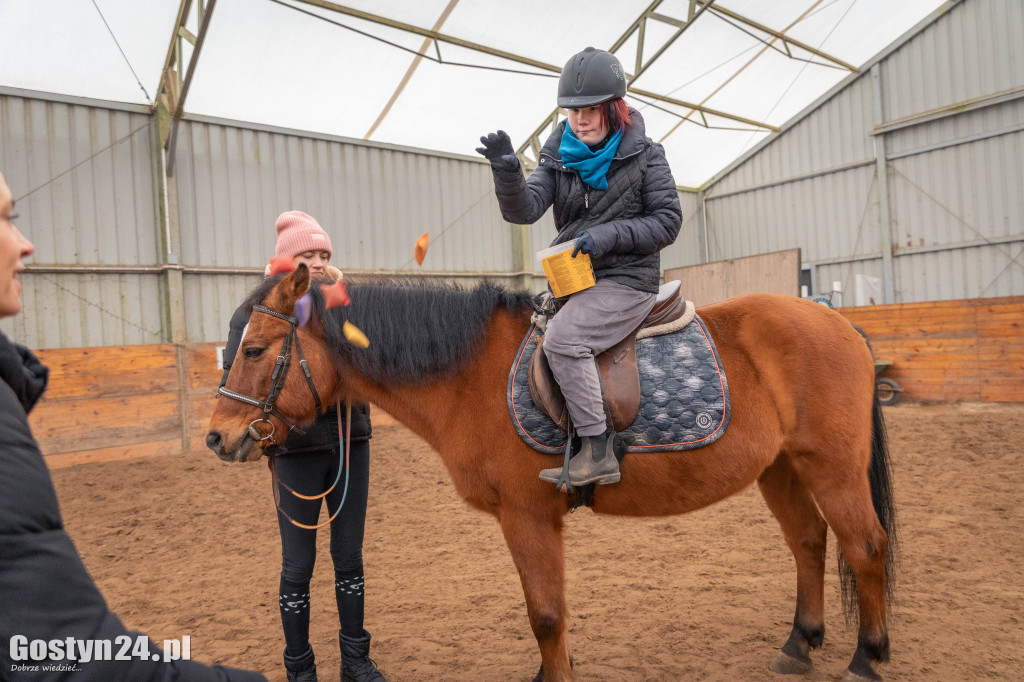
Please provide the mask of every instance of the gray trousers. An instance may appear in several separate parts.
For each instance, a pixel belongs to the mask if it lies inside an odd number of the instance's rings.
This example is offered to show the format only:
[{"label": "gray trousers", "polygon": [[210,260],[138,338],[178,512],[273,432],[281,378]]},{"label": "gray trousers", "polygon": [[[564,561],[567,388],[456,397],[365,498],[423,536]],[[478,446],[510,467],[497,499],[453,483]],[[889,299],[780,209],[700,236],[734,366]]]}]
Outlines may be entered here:
[{"label": "gray trousers", "polygon": [[590,288],[573,294],[553,318],[548,321],[543,343],[545,352],[553,374],[566,400],[568,412],[579,436],[597,436],[606,432],[606,418],[595,356],[613,346],[638,326],[656,304],[656,294],[645,292],[608,280],[602,280]]}]

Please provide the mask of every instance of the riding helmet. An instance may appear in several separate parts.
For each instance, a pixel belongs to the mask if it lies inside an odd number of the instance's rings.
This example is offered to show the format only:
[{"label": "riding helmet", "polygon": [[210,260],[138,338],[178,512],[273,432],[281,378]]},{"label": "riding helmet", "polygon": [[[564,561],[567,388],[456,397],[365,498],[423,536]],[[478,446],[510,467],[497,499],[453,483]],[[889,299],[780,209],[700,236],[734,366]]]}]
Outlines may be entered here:
[{"label": "riding helmet", "polygon": [[593,106],[613,99],[625,97],[627,87],[625,75],[620,60],[608,51],[588,47],[572,57],[565,65],[560,76],[557,95],[557,106],[564,108],[579,108]]}]

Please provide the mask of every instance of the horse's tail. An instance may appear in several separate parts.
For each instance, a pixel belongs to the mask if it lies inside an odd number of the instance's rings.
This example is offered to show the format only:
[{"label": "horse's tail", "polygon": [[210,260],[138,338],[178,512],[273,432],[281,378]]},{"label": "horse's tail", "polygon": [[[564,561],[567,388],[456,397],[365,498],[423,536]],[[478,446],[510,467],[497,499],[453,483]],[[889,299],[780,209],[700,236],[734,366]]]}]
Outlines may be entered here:
[{"label": "horse's tail", "polygon": [[[898,564],[898,534],[895,505],[892,487],[892,474],[887,435],[881,404],[876,390],[873,390],[871,456],[868,468],[868,475],[873,506],[879,522],[887,536],[885,563],[886,591],[886,606],[891,608],[895,587],[895,576]],[[851,618],[857,606],[856,582],[852,571],[839,550],[838,558],[842,601],[847,620]],[[867,337],[861,329],[857,329],[867,341]]]}]

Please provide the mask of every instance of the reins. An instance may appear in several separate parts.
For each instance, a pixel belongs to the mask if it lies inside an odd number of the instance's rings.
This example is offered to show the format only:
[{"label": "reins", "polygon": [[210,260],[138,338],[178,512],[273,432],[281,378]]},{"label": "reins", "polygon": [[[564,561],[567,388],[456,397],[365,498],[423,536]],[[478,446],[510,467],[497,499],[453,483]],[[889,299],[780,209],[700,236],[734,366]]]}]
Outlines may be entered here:
[{"label": "reins", "polygon": [[[350,461],[350,446],[351,404],[346,401],[346,416],[343,443],[342,436],[340,409],[340,402],[336,403],[336,409],[338,418],[339,456],[339,469],[335,480],[327,490],[317,496],[307,496],[299,493],[290,486],[279,479],[276,469],[276,457],[270,457],[269,461],[274,483],[274,496],[276,509],[294,525],[303,529],[316,530],[329,524],[338,516],[346,500],[349,481]],[[296,497],[306,500],[318,500],[323,498],[333,490],[340,479],[342,468],[345,472],[345,480],[342,498],[335,513],[322,523],[315,525],[304,524],[295,520],[280,507],[280,486],[284,487]]]}]

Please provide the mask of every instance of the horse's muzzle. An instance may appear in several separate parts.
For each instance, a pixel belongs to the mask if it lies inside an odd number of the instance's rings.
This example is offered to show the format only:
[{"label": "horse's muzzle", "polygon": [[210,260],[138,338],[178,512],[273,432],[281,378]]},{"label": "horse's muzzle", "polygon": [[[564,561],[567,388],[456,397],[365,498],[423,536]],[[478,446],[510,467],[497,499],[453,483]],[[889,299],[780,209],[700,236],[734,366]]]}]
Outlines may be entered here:
[{"label": "horse's muzzle", "polygon": [[213,451],[221,460],[228,461],[234,461],[233,455],[225,451],[223,435],[218,431],[212,430],[208,432],[205,440],[207,447]]},{"label": "horse's muzzle", "polygon": [[[206,437],[206,444],[222,461],[231,462],[241,462],[258,459],[263,454],[257,445],[257,441],[253,440],[248,434],[244,434],[238,446],[230,450],[226,446],[224,436],[218,430],[210,430]],[[255,457],[250,457],[251,452],[253,448],[257,450]]]}]

